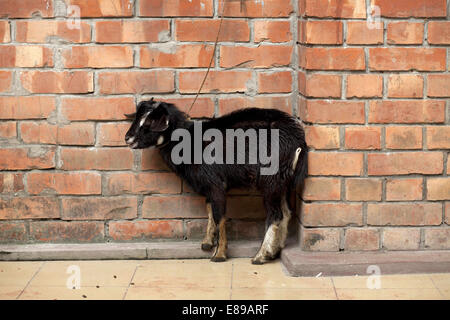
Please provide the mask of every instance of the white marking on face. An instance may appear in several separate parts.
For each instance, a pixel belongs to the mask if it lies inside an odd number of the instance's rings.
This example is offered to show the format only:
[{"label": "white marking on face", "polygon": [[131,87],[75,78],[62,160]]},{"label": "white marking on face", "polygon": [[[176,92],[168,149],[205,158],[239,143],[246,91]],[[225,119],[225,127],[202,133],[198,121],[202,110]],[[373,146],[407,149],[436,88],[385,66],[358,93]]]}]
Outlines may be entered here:
[{"label": "white marking on face", "polygon": [[295,153],[293,162],[292,166],[292,170],[296,171],[295,170],[296,166],[297,166],[298,158],[300,154],[302,149],[301,148],[297,148]]},{"label": "white marking on face", "polygon": [[135,137],[130,137],[126,142],[129,144],[133,143],[135,139]]},{"label": "white marking on face", "polygon": [[148,116],[151,112],[147,112],[142,118],[139,124],[139,127],[142,127],[144,124]]},{"label": "white marking on face", "polygon": [[161,137],[160,135],[157,141],[157,145],[159,145],[163,144],[164,140],[164,138],[161,134]]}]

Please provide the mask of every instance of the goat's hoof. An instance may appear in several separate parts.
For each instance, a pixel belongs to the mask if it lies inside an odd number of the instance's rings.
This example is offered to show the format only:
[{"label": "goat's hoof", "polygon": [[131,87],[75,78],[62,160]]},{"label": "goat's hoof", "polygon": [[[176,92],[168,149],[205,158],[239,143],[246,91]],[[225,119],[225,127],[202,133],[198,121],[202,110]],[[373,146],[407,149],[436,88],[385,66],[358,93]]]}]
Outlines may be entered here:
[{"label": "goat's hoof", "polygon": [[212,262],[224,262],[228,259],[226,257],[222,256],[213,256],[211,259]]},{"label": "goat's hoof", "polygon": [[266,261],[265,259],[261,258],[255,258],[251,260],[252,264],[257,265],[261,265],[265,263]]},{"label": "goat's hoof", "polygon": [[202,243],[201,245],[201,249],[204,251],[208,251],[212,250],[213,246],[213,244],[206,243]]}]

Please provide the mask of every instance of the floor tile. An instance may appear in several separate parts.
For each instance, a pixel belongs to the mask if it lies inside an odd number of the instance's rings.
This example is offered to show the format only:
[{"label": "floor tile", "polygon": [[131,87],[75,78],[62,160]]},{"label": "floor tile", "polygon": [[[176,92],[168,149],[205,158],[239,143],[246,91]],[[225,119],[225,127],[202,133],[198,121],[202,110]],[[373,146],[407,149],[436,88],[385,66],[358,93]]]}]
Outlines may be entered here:
[{"label": "floor tile", "polygon": [[379,284],[379,288],[380,289],[397,288],[401,289],[414,288],[423,288],[434,289],[435,287],[428,275],[419,274],[419,275],[414,274],[410,275],[381,275],[379,283],[374,276],[370,276],[370,280],[368,282],[369,276],[338,277],[332,277],[333,281],[336,288],[351,288],[370,289],[369,285],[370,286],[374,286],[377,288]]},{"label": "floor tile", "polygon": [[157,264],[148,264],[142,267],[137,268],[133,281],[135,286],[152,287],[187,287],[191,288],[208,287],[220,287],[229,288],[231,284],[231,280],[232,264],[230,263],[179,263],[171,263],[163,264],[159,263]]},{"label": "floor tile", "polygon": [[356,288],[350,289],[340,289],[336,288],[338,299],[347,300],[351,299],[366,300],[434,300],[439,300],[443,299],[441,295],[437,289],[410,289],[412,288],[404,289],[360,289]]},{"label": "floor tile", "polygon": [[226,288],[214,288],[210,287],[196,288],[180,288],[158,287],[137,287],[132,286],[128,290],[126,297],[127,300],[201,300],[226,300],[230,298],[230,289]]},{"label": "floor tile", "polygon": [[20,296],[19,300],[120,300],[124,297],[127,287],[82,287],[79,289],[69,289],[65,287],[35,287],[31,286],[26,288],[22,295]]},{"label": "floor tile", "polygon": [[334,288],[330,278],[322,277],[291,277],[285,274],[280,263],[270,263],[262,265],[256,265],[238,263],[234,265],[233,280],[232,288],[293,288],[302,288],[329,289]]},{"label": "floor tile", "polygon": [[237,288],[232,290],[232,299],[239,300],[308,300],[336,300],[336,295],[333,289],[305,289],[291,288],[287,289],[273,288],[259,288],[256,290],[253,288]]},{"label": "floor tile", "polygon": [[449,289],[450,291],[450,273],[446,274],[430,274],[430,278],[431,278],[433,282],[436,286],[437,287],[441,289]]},{"label": "floor tile", "polygon": [[13,300],[17,298],[24,288],[23,287],[11,286],[0,286],[0,300]]},{"label": "floor tile", "polygon": [[0,262],[0,286],[12,286],[25,287],[27,284],[39,269],[42,266],[43,262]]},{"label": "floor tile", "polygon": [[448,300],[450,300],[450,289],[438,289],[441,294],[443,297],[443,299]]},{"label": "floor tile", "polygon": [[128,286],[136,268],[137,263],[133,261],[123,261],[118,260],[114,261],[53,261],[47,262],[33,279],[30,284],[32,286],[59,286],[66,287],[68,283],[74,283],[69,279],[73,279],[77,269],[70,269],[70,266],[79,267],[80,277],[80,286]]}]

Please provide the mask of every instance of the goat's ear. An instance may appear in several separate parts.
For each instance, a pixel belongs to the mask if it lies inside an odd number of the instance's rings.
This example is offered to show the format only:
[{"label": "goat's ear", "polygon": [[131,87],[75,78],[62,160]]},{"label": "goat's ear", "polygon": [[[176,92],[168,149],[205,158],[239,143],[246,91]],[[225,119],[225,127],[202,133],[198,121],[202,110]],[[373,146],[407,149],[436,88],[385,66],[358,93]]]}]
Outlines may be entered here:
[{"label": "goat's ear", "polygon": [[169,127],[169,119],[168,112],[164,104],[160,103],[151,114],[150,119],[150,129],[153,131],[157,132],[161,132],[165,130]]},{"label": "goat's ear", "polygon": [[134,120],[136,116],[136,113],[131,113],[133,114],[124,114],[126,118],[130,120]]}]

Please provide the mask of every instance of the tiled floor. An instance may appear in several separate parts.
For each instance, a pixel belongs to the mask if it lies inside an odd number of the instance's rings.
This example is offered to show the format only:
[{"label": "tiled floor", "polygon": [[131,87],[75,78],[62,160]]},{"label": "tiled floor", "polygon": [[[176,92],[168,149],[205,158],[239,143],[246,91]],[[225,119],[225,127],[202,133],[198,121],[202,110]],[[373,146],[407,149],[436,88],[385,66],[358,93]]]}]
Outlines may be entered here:
[{"label": "tiled floor", "polygon": [[[365,276],[341,277],[323,277],[299,278],[287,276],[279,261],[259,266],[252,265],[249,259],[232,259],[223,263],[214,263],[206,260],[150,260],[128,261],[56,261],[34,262],[0,262],[0,299],[187,299],[312,299],[450,299],[450,273],[442,274],[392,275],[381,276],[379,283]],[[369,289],[367,284],[379,285],[380,289]],[[77,278],[80,282],[78,289]]]}]

